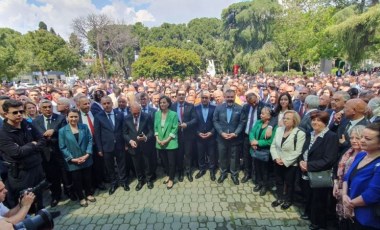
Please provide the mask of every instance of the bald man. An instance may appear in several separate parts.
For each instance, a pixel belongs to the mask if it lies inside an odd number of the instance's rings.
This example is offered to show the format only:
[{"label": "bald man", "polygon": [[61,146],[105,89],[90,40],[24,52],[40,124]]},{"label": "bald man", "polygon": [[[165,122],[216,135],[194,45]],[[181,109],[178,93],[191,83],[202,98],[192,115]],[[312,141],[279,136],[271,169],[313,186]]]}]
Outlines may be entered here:
[{"label": "bald man", "polygon": [[346,120],[347,118],[347,122],[343,125],[340,125],[338,129],[338,134],[340,145],[339,152],[341,155],[345,153],[351,146],[350,141],[349,134],[352,128],[357,125],[362,125],[366,126],[369,122],[366,118],[365,116],[368,110],[367,104],[361,99],[351,99],[346,102],[346,103],[344,107],[344,115]]}]

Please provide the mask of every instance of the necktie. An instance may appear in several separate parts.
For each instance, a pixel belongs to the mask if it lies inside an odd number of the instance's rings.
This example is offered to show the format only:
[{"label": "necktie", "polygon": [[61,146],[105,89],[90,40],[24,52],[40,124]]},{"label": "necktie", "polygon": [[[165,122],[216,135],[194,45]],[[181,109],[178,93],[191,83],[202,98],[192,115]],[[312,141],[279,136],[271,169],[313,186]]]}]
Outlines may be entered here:
[{"label": "necktie", "polygon": [[137,132],[138,130],[138,119],[136,118],[134,118],[134,125]]},{"label": "necktie", "polygon": [[94,135],[94,127],[90,117],[86,112],[85,116],[87,116],[88,123],[92,136]]},{"label": "necktie", "polygon": [[111,116],[113,115],[110,113],[107,114],[110,122],[113,128],[114,128],[114,124]]},{"label": "necktie", "polygon": [[181,124],[183,122],[184,112],[184,108],[182,107],[184,107],[182,103],[180,106],[180,110]]},{"label": "necktie", "polygon": [[304,103],[301,102],[299,112],[300,117],[303,117],[304,111]]},{"label": "necktie", "polygon": [[47,118],[46,121],[47,119],[47,130],[51,129],[51,118]]},{"label": "necktie", "polygon": [[120,110],[124,113],[125,112],[125,108],[123,108]]},{"label": "necktie", "polygon": [[345,129],[345,133],[347,133],[348,134],[351,127],[352,126],[351,121],[349,122],[348,123]]},{"label": "necktie", "polygon": [[254,118],[254,107],[251,107],[250,117],[249,124],[246,131],[248,132],[246,132],[248,135],[252,127]]}]

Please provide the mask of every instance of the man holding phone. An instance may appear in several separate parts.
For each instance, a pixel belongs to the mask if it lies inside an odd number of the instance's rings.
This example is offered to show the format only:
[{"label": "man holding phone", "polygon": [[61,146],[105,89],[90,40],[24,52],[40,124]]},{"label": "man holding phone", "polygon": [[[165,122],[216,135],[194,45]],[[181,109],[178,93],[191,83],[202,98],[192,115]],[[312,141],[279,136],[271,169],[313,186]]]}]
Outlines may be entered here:
[{"label": "man holding phone", "polygon": [[146,181],[148,189],[152,189],[154,185],[153,184],[154,167],[153,166],[153,154],[155,154],[154,142],[153,127],[153,122],[152,118],[149,114],[141,112],[141,107],[138,103],[134,103],[130,106],[131,112],[129,115],[125,117],[124,125],[123,129],[124,139],[128,147],[128,152],[131,154],[133,163],[135,168],[138,183],[135,189],[137,191],[141,190]]}]

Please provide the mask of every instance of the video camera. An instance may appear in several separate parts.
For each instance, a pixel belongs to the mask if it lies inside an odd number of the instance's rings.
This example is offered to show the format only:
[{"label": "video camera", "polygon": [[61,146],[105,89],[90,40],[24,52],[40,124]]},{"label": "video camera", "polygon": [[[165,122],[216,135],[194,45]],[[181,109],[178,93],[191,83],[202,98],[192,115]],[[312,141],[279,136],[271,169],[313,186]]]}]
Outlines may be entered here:
[{"label": "video camera", "polygon": [[26,193],[24,192],[29,193],[31,192],[35,194],[38,193],[39,193],[48,188],[51,184],[45,180],[44,180],[39,183],[39,184],[32,188],[25,189],[21,191],[20,190],[19,196],[21,197]]},{"label": "video camera", "polygon": [[61,212],[51,212],[51,214],[48,210],[44,209],[41,209],[34,217],[28,218],[14,225],[14,229],[17,230],[21,229],[32,230],[53,229],[54,227],[54,223],[53,219],[59,216]]}]

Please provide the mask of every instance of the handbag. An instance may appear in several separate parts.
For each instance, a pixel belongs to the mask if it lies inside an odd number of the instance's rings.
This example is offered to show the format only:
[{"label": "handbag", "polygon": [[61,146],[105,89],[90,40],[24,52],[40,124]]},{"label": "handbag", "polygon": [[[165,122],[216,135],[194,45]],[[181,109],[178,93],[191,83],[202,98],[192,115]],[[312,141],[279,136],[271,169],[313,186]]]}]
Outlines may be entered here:
[{"label": "handbag", "polygon": [[309,182],[311,188],[328,188],[333,186],[332,172],[332,169],[327,170],[318,172],[308,172]]},{"label": "handbag", "polygon": [[269,161],[270,152],[269,149],[256,149],[258,150],[253,150],[252,153],[252,157],[255,159],[267,162]]}]

